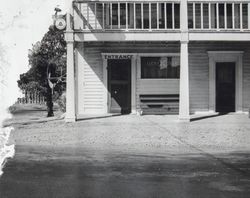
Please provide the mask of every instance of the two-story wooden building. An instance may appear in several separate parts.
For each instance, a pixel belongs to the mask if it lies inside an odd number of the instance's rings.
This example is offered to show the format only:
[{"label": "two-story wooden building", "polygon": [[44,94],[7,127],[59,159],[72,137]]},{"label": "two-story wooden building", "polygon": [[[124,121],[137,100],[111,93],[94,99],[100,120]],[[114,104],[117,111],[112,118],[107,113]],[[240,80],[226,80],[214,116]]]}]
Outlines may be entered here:
[{"label": "two-story wooden building", "polygon": [[83,115],[90,114],[125,113],[143,114],[158,113],[179,113],[179,119],[188,121],[191,114],[199,112],[246,112],[250,106],[250,0],[152,0],[148,1],[138,0],[73,0],[71,11],[67,16],[67,27],[65,35],[67,43],[67,103],[66,121],[74,121]]}]

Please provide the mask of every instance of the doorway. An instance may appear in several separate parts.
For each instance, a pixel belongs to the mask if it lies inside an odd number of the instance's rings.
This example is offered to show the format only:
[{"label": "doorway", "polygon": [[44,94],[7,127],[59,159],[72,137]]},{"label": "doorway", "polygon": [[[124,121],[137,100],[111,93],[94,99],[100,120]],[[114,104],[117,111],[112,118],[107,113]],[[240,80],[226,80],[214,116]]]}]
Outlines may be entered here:
[{"label": "doorway", "polygon": [[116,113],[127,114],[131,113],[131,60],[129,59],[108,59],[108,77],[109,105],[109,109],[110,113]]},{"label": "doorway", "polygon": [[225,113],[231,112],[235,112],[235,102],[236,104],[235,97],[236,84],[235,81],[235,63],[233,62],[219,62],[217,63],[216,64],[216,112]]}]

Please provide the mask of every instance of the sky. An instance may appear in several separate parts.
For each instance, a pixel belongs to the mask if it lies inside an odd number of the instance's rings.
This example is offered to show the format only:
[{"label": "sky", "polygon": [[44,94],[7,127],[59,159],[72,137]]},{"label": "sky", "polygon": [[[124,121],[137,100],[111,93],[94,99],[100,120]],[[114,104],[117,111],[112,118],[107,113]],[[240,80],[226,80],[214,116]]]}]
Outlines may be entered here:
[{"label": "sky", "polygon": [[5,81],[4,89],[2,86],[0,91],[7,103],[14,103],[17,97],[20,96],[20,92],[17,86],[17,81],[21,73],[25,73],[29,69],[28,60],[28,49],[32,49],[32,44],[34,44],[42,39],[43,35],[48,31],[48,27],[53,23],[52,18],[53,13],[54,15],[54,8],[59,7],[62,11],[62,15],[67,11],[70,0],[14,0],[8,1],[4,0],[0,0],[0,64],[1,70],[0,81]]}]

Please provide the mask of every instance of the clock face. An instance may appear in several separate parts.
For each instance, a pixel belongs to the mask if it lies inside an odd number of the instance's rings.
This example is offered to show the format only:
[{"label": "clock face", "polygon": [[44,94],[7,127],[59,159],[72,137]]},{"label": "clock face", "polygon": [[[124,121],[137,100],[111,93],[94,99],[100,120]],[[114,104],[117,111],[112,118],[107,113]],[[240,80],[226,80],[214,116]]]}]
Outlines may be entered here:
[{"label": "clock face", "polygon": [[62,18],[58,18],[60,19],[56,19],[55,24],[56,28],[60,30],[61,30],[65,29],[66,25],[66,21]]}]

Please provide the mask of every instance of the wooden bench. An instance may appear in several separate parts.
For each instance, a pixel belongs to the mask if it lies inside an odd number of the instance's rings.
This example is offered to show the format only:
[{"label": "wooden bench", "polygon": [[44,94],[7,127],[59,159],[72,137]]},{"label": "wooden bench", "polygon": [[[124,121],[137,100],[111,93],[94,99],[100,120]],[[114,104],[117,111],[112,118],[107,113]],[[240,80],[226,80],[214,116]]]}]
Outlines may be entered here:
[{"label": "wooden bench", "polygon": [[178,114],[179,110],[179,94],[166,94],[162,95],[154,94],[142,94],[144,95],[140,95],[140,102],[141,114],[144,115],[155,114],[159,115],[168,114]]}]

